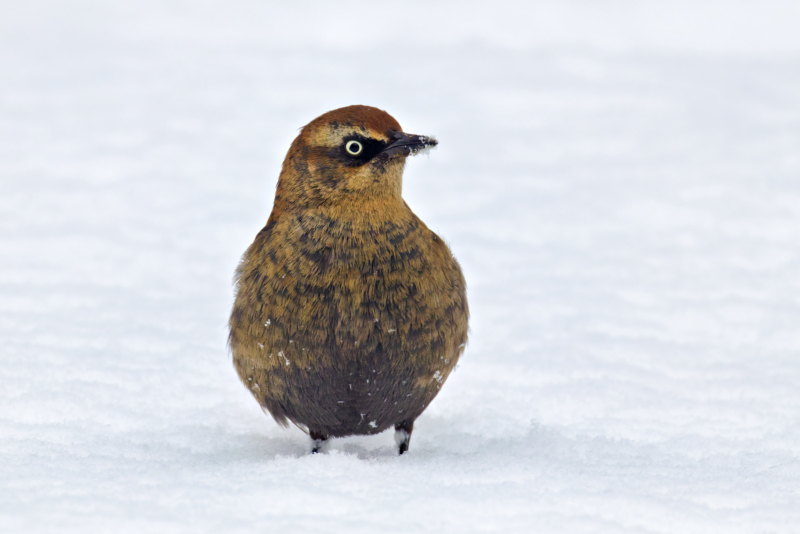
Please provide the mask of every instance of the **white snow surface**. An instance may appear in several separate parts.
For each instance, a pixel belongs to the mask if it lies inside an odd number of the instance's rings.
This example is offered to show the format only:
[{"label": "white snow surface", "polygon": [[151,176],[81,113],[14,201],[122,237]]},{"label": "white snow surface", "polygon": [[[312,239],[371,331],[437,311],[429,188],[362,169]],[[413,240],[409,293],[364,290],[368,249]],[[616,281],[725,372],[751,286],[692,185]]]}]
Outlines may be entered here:
[{"label": "white snow surface", "polygon": [[[18,533],[105,532],[299,532],[800,533],[800,31],[800,5],[795,2],[390,2],[142,2],[4,2],[0,32],[0,531]],[[416,213],[449,242],[468,279],[472,316],[470,342],[458,368],[416,424],[408,455],[396,456],[392,433],[335,440],[325,454],[309,455],[310,440],[297,429],[283,430],[265,416],[235,376],[226,347],[226,322],[232,300],[231,278],[239,257],[268,218],[280,164],[297,129],[326,110],[357,103],[385,108],[411,133],[437,135],[438,150],[408,162],[403,195]]]}]

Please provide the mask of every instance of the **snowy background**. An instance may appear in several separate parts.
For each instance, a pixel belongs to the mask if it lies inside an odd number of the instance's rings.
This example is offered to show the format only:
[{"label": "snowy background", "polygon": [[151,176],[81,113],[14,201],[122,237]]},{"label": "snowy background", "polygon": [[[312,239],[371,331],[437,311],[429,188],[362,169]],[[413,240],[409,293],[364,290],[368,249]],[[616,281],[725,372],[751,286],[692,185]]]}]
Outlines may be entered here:
[{"label": "snowy background", "polygon": [[[0,530],[4,532],[300,532],[795,533],[800,531],[800,30],[798,2],[415,2],[57,2],[5,0],[0,18]],[[448,240],[466,272],[473,314],[470,344],[457,372],[416,425],[409,455],[396,457],[392,434],[336,440],[329,454],[309,456],[307,435],[275,426],[238,382],[225,347],[233,268],[269,214],[280,163],[298,128],[326,110],[359,102],[388,110],[409,132],[438,135],[440,148],[407,164],[404,197],[421,218]]]}]

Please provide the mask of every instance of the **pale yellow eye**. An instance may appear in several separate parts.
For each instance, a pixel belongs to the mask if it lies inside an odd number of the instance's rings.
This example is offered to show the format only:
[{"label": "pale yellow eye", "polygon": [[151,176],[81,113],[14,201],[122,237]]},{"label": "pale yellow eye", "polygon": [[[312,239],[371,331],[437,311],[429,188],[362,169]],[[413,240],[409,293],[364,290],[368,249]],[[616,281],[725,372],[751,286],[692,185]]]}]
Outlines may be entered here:
[{"label": "pale yellow eye", "polygon": [[359,155],[362,152],[363,148],[362,144],[355,140],[351,140],[346,143],[345,148],[348,154],[355,156]]}]

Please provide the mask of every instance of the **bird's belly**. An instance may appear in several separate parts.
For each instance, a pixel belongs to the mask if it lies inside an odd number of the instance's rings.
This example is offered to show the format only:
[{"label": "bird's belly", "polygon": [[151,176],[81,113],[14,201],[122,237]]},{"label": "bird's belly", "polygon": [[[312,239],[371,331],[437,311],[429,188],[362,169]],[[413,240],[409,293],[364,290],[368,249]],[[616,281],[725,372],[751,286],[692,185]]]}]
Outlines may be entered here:
[{"label": "bird's belly", "polygon": [[320,366],[310,369],[285,369],[286,392],[283,396],[282,409],[290,420],[316,431],[333,437],[357,434],[370,434],[380,432],[402,421],[415,419],[426,408],[438,391],[439,382],[420,380],[420,369],[410,364],[403,365],[393,362],[379,351],[358,360],[344,359],[336,362],[335,366]]}]

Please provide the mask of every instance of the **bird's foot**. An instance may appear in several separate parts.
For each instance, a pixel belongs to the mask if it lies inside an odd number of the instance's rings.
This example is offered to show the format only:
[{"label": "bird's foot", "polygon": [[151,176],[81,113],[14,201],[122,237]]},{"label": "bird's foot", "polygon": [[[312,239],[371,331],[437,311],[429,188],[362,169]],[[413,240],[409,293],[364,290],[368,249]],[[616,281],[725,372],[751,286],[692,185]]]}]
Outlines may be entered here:
[{"label": "bird's foot", "polygon": [[312,447],[311,452],[312,454],[317,453],[324,452],[324,448],[327,443],[328,436],[318,432],[313,431],[309,431],[309,434],[312,440]]},{"label": "bird's foot", "polygon": [[395,441],[398,447],[398,453],[401,455],[408,451],[410,442],[411,434],[413,430],[413,421],[404,421],[395,425]]}]

